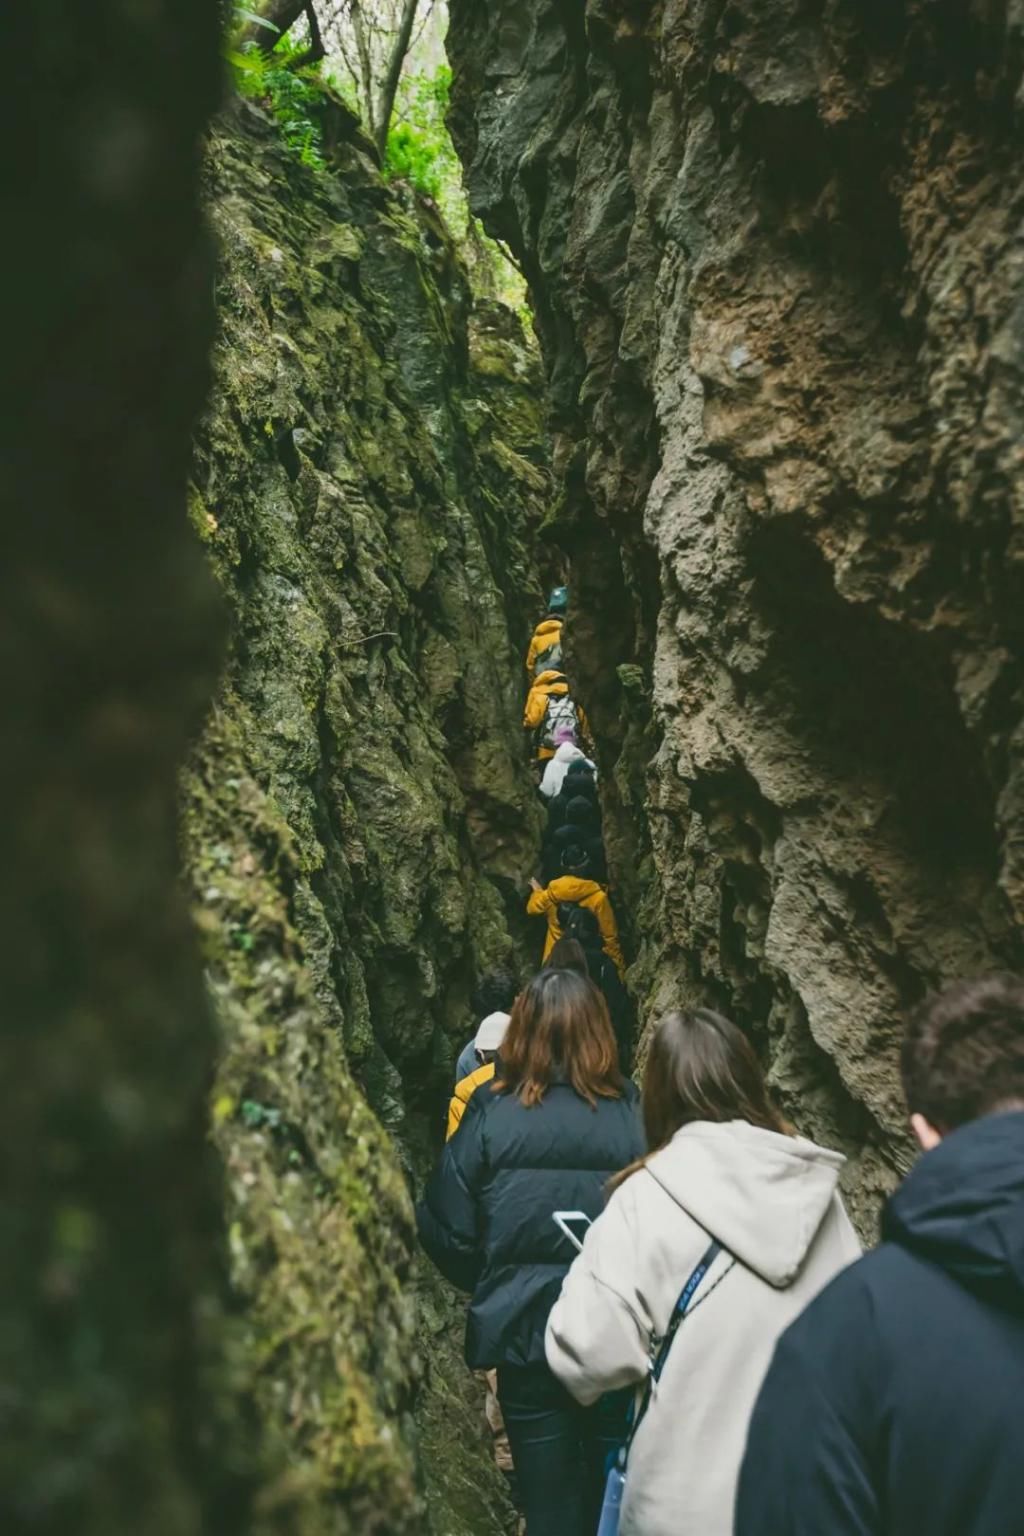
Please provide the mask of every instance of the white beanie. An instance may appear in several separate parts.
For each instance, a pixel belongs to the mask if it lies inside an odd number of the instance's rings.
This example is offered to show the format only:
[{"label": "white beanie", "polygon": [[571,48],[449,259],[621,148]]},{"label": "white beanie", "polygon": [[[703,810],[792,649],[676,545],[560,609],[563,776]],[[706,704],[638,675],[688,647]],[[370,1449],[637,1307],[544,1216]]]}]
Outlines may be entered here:
[{"label": "white beanie", "polygon": [[496,1011],[485,1017],[479,1024],[474,1041],[475,1048],[479,1051],[495,1051],[500,1048],[510,1021],[510,1016],[507,1012]]}]

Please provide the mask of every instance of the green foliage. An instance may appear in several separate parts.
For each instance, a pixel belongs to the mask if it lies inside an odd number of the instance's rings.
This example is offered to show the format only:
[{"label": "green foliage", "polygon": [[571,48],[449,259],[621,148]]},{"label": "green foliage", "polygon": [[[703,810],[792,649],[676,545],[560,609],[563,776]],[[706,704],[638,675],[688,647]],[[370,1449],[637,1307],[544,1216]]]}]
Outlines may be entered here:
[{"label": "green foliage", "polygon": [[432,74],[420,73],[403,75],[388,136],[384,162],[384,177],[404,179],[437,204],[457,237],[464,231],[467,220],[466,199],[462,188],[461,169],[445,123],[452,77],[450,68],[443,64]]},{"label": "green foliage", "polygon": [[[459,161],[446,124],[452,74],[447,64],[430,71],[407,71],[401,79],[385,150],[383,172],[385,179],[405,181],[436,205],[459,246],[476,292],[512,305],[529,324],[524,281],[500,247],[470,214]],[[242,51],[227,51],[236,89],[246,97],[259,101],[279,123],[284,141],[302,163],[315,170],[326,170],[318,108],[325,82],[319,64],[297,69],[294,60],[305,51],[302,43],[285,34],[268,54],[249,42]],[[330,85],[354,111],[363,113],[357,83],[343,75],[330,78]],[[246,7],[234,6],[235,28],[245,24],[269,25]]]},{"label": "green foliage", "polygon": [[459,162],[446,123],[452,72],[446,64],[431,72],[406,73],[401,81],[386,147],[383,173],[387,179],[403,179],[436,204],[454,237],[470,272],[474,289],[485,296],[499,299],[526,313],[525,283],[497,244],[470,213]]},{"label": "green foliage", "polygon": [[315,170],[327,169],[322,150],[322,134],[316,111],[322,88],[318,65],[295,69],[293,60],[304,51],[303,46],[284,35],[268,55],[250,43],[242,53],[229,54],[236,88],[242,95],[259,101],[269,110],[280,125],[284,141],[303,164]]},{"label": "green foliage", "polygon": [[254,69],[259,56],[258,51],[255,56],[249,51],[243,52],[233,46],[233,39],[243,27],[253,25],[275,33],[281,31],[276,25],[244,5],[232,3],[229,12],[228,34],[223,45],[223,56],[235,73]]}]

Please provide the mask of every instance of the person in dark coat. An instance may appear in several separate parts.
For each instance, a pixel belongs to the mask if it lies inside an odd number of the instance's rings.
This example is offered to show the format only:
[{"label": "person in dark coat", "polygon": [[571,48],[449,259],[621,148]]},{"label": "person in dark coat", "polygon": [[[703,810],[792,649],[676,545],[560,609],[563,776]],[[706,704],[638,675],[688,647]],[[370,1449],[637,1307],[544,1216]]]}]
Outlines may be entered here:
[{"label": "person in dark coat", "polygon": [[561,789],[549,802],[545,838],[549,838],[566,822],[568,805],[572,800],[582,797],[590,801],[594,808],[597,828],[600,832],[600,808],[596,781],[586,760],[577,760],[570,765]]},{"label": "person in dark coat", "polygon": [[735,1536],[1020,1536],[1024,1531],[1024,1083],[1024,980],[1002,974],[956,985],[925,1002],[910,1023],[903,1046],[902,1075],[914,1133],[925,1154],[886,1207],[881,1246],[837,1277],[780,1339],[751,1421],[736,1505]]},{"label": "person in dark coat", "polygon": [[636,1090],[620,1073],[612,1029],[601,993],[573,970],[544,970],[531,981],[517,999],[501,1049],[495,1081],[473,1094],[456,1135],[448,1143],[417,1210],[418,1235],[427,1253],[450,1282],[470,1293],[465,1356],[473,1369],[497,1367],[498,1398],[507,1429],[528,1536],[594,1536],[601,1502],[605,1458],[622,1440],[628,1403],[618,1394],[582,1409],[548,1370],[544,1347],[545,1324],[577,1250],[554,1218],[557,1212],[582,1212],[592,1220],[603,1210],[607,1180],[643,1154],[644,1140]]},{"label": "person in dark coat", "polygon": [[563,873],[563,857],[569,848],[576,846],[584,850],[594,879],[601,883],[607,883],[607,863],[601,832],[600,815],[595,803],[589,797],[576,795],[566,803],[564,823],[545,838],[542,860],[542,876],[545,886]]}]

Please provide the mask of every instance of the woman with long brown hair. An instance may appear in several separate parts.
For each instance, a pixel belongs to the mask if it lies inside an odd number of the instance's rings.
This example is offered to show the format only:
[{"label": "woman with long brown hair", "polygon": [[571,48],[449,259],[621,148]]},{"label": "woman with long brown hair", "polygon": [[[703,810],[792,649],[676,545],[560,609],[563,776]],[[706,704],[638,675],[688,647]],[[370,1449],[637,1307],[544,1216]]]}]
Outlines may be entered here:
[{"label": "woman with long brown hair", "polygon": [[621,1398],[581,1408],[549,1372],[544,1355],[544,1326],[575,1252],[566,1213],[601,1214],[607,1180],[640,1155],[644,1145],[635,1089],[622,1077],[606,1003],[593,983],[574,971],[548,969],[536,976],[517,998],[500,1051],[494,1082],[476,1090],[428,1185],[416,1215],[424,1249],[452,1283],[471,1294],[466,1333],[466,1358],[473,1369],[497,1368],[498,1395],[510,1442],[528,1536],[594,1536],[606,1455],[621,1437],[625,1410]]},{"label": "woman with long brown hair", "polygon": [[620,1536],[675,1536],[692,1529],[706,1536],[731,1536],[735,1490],[749,1417],[778,1336],[828,1281],[860,1251],[836,1188],[843,1158],[793,1134],[773,1104],[754,1050],[741,1029],[710,1009],[667,1014],[655,1030],[645,1068],[642,1105],[649,1152],[620,1175],[606,1210],[592,1228],[550,1315],[546,1343],[548,1364],[582,1405],[609,1391],[652,1381],[639,1398],[625,1469]]}]

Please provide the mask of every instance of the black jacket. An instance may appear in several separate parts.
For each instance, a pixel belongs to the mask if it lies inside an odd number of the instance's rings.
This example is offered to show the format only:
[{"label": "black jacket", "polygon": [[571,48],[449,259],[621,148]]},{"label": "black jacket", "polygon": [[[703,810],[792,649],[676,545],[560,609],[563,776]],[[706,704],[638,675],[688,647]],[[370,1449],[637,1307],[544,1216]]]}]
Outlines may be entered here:
[{"label": "black jacket", "polygon": [[594,821],[593,830],[599,834],[601,825],[601,815],[596,786],[592,779],[585,779],[580,776],[567,775],[562,788],[549,802],[545,837],[549,838],[553,833],[566,824],[568,806],[572,800],[581,798],[589,801],[593,808]]},{"label": "black jacket", "polygon": [[593,1219],[604,1209],[606,1180],[645,1151],[636,1088],[627,1083],[622,1099],[598,1099],[594,1109],[567,1084],[554,1084],[539,1105],[526,1109],[516,1096],[483,1089],[473,1094],[458,1131],[447,1144],[416,1213],[420,1238],[428,1254],[451,1283],[473,1294],[467,1319],[466,1358],[472,1368],[544,1362],[544,1327],[576,1251],[551,1218],[557,1210],[582,1210]]},{"label": "black jacket", "polygon": [[735,1536],[970,1536],[1022,1536],[1024,1525],[1024,1112],[989,1116],[957,1130],[922,1158],[885,1210],[882,1245],[839,1276],[781,1338],[753,1415],[738,1494]]}]

